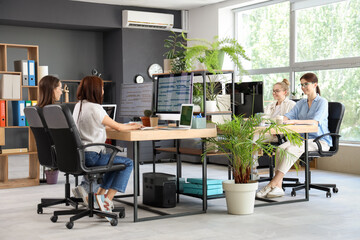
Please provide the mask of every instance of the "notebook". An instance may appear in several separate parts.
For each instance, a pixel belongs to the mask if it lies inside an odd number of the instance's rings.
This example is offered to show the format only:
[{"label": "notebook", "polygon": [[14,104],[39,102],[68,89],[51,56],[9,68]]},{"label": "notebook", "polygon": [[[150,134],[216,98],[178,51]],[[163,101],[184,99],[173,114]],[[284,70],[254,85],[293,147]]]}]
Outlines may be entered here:
[{"label": "notebook", "polygon": [[160,128],[158,129],[165,130],[175,130],[180,129],[182,130],[187,129],[191,129],[193,116],[193,111],[194,105],[192,104],[182,104],[181,106],[180,119],[179,126],[174,127]]},{"label": "notebook", "polygon": [[115,104],[103,104],[101,105],[107,113],[109,117],[115,121],[116,115],[116,111],[117,105]]}]

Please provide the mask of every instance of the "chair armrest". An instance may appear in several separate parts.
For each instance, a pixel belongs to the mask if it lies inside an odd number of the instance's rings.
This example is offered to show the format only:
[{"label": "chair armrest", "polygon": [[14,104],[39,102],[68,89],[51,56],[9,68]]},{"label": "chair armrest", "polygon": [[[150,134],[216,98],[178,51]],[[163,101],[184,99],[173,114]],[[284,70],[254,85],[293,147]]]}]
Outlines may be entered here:
[{"label": "chair armrest", "polygon": [[[85,172],[90,173],[108,172],[111,171],[122,170],[126,168],[125,164],[114,164],[113,162],[115,158],[117,153],[122,151],[117,146],[109,145],[111,144],[99,143],[93,143],[85,145],[82,146],[78,149],[81,159],[81,167]],[[107,165],[101,166],[87,167],[85,163],[85,158],[81,156],[85,156],[85,149],[92,146],[103,146],[108,149],[112,149],[113,150],[109,159],[109,161]]]},{"label": "chair armrest", "polygon": [[340,138],[341,136],[341,135],[333,133],[328,133],[324,134],[320,136],[319,136],[312,141],[316,143],[318,147],[318,151],[320,155],[325,155],[325,154],[330,152],[328,151],[324,151],[323,152],[322,147],[320,143],[320,139],[326,136],[335,136],[336,138]]}]

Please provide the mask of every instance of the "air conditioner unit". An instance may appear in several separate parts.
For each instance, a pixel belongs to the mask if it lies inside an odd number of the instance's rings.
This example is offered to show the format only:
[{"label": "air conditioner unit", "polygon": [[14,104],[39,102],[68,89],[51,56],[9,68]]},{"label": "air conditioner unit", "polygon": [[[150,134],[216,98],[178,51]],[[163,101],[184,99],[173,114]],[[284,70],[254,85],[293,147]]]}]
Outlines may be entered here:
[{"label": "air conditioner unit", "polygon": [[171,14],[156,13],[150,12],[135,11],[127,10],[123,10],[122,14],[123,18],[123,27],[132,28],[143,28],[164,29],[171,29],[173,26],[174,20],[174,16]]}]

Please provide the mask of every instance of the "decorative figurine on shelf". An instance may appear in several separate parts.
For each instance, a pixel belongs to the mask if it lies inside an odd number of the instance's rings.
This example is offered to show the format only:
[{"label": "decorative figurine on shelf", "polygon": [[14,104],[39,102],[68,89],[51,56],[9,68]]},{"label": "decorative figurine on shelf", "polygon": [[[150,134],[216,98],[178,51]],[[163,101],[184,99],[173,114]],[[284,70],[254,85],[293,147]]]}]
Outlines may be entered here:
[{"label": "decorative figurine on shelf", "polygon": [[96,76],[101,77],[102,74],[101,73],[97,71],[98,70],[94,68],[93,70],[92,68],[92,75]]},{"label": "decorative figurine on shelf", "polygon": [[65,84],[63,89],[64,95],[64,102],[67,103],[69,102],[69,89],[67,85]]}]

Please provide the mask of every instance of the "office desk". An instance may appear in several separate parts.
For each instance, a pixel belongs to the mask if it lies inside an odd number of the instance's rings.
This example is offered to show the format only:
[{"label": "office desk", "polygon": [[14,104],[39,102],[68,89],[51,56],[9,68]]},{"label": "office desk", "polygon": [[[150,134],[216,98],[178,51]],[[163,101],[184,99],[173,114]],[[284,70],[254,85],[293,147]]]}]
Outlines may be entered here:
[{"label": "office desk", "polygon": [[[305,141],[304,142],[305,150],[304,155],[305,153],[305,198],[303,199],[299,199],[283,201],[278,201],[271,199],[261,198],[257,198],[256,196],[256,200],[264,201],[268,203],[264,204],[256,204],[255,206],[257,207],[270,205],[281,204],[299,202],[305,201],[309,201],[309,171],[308,150],[308,133],[315,132],[319,131],[318,130],[318,126],[316,125],[302,125],[298,124],[300,125],[287,125],[286,128],[294,131],[298,133],[302,133],[306,136],[304,136]],[[280,134],[282,133],[276,132],[273,128],[271,131],[272,134]],[[263,129],[266,127],[259,127],[259,129]]]},{"label": "office desk", "polygon": [[[205,213],[207,208],[207,194],[206,181],[204,181],[207,177],[207,165],[206,161],[203,161],[202,169],[203,187],[203,207],[202,211],[187,213],[174,214],[170,215],[157,211],[158,214],[164,214],[164,215],[152,217],[142,218],[138,218],[138,205],[137,198],[139,194],[139,141],[164,140],[173,140],[173,139],[177,141],[177,176],[181,175],[180,174],[180,165],[179,142],[180,138],[181,139],[204,138],[217,137],[217,132],[216,128],[207,128],[205,129],[174,130],[137,130],[120,132],[113,130],[107,130],[107,138],[109,139],[127,141],[133,142],[134,148],[134,154],[133,158],[134,162],[133,181],[134,190],[133,195],[134,200],[133,204],[134,208],[134,222],[150,220],[167,217],[172,217],[189,215],[194,214]],[[204,152],[205,145],[206,144],[202,143],[202,152]],[[150,210],[148,207],[144,209]],[[179,189],[179,186],[176,187]],[[179,194],[177,197],[179,198]]]}]

